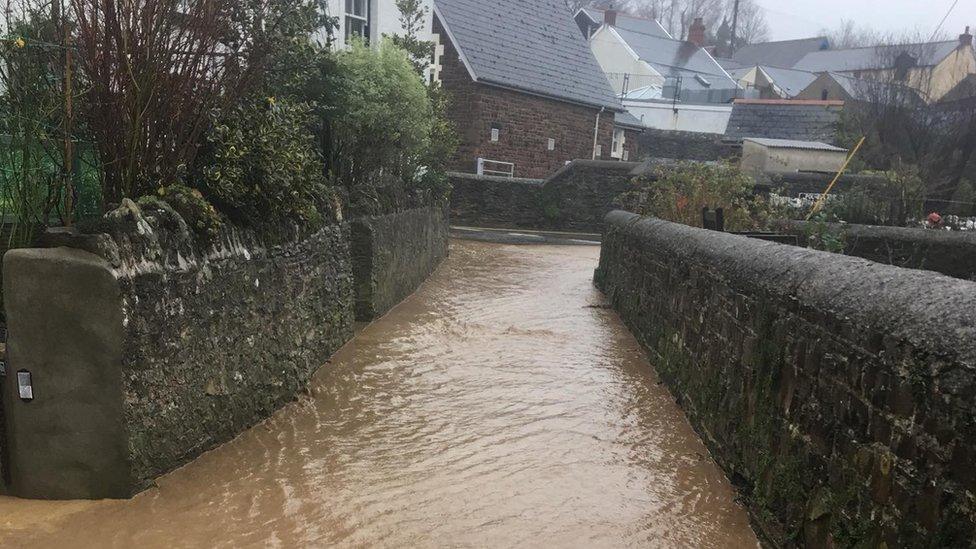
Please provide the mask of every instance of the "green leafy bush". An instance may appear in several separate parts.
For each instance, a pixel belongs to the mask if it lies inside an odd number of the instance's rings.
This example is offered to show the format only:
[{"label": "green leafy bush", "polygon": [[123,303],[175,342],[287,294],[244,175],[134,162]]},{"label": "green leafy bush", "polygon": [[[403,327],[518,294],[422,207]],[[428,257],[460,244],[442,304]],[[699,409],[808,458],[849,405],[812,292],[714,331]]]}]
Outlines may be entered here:
[{"label": "green leafy bush", "polygon": [[275,229],[289,225],[313,227],[335,219],[334,204],[326,187],[323,165],[311,132],[310,108],[306,105],[266,98],[235,107],[219,115],[207,136],[206,161],[197,177],[200,188],[219,210],[238,224],[265,229]]},{"label": "green leafy bush", "polygon": [[358,43],[338,56],[338,103],[329,116],[329,144],[327,161],[332,182],[345,188],[352,213],[359,215],[384,213],[412,206],[418,201],[445,189],[443,168],[456,142],[451,128],[442,115],[444,103],[442,92],[424,85],[404,51],[385,39],[376,49]]},{"label": "green leafy bush", "polygon": [[723,208],[726,229],[736,231],[751,230],[765,227],[769,219],[769,207],[766,200],[754,192],[755,181],[740,171],[738,167],[730,164],[710,164],[695,162],[687,162],[674,165],[663,165],[656,167],[653,173],[635,181],[635,188],[617,199],[621,207],[640,214],[697,227],[702,227],[702,210],[706,207],[712,209]]}]

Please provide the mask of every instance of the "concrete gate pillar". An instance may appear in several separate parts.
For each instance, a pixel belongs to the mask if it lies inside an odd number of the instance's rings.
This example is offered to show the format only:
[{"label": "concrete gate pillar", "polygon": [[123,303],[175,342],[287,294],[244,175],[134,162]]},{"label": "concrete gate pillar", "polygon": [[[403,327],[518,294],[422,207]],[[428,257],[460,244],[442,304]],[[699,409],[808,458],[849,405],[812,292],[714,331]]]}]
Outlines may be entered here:
[{"label": "concrete gate pillar", "polygon": [[[12,250],[4,256],[3,275],[4,298],[8,325],[8,359],[3,401],[6,423],[11,481],[9,492],[19,497],[49,499],[87,499],[129,497],[132,491],[122,407],[122,384],[123,320],[120,288],[110,264],[100,257],[84,251],[66,248]],[[30,372],[32,399],[23,399],[18,382],[18,372]]]}]

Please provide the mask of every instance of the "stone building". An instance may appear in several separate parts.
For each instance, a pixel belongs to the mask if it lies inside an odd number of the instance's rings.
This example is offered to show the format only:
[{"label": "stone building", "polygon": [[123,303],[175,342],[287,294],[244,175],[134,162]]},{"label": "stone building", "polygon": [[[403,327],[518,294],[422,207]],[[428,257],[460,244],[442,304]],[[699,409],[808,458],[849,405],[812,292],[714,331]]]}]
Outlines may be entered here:
[{"label": "stone building", "polygon": [[460,144],[452,166],[456,171],[530,178],[544,178],[574,159],[636,158],[638,138],[625,138],[634,120],[616,116],[624,110],[570,14],[560,0],[435,0],[433,28],[437,44],[431,77],[441,83],[452,99],[448,115],[458,131]]}]

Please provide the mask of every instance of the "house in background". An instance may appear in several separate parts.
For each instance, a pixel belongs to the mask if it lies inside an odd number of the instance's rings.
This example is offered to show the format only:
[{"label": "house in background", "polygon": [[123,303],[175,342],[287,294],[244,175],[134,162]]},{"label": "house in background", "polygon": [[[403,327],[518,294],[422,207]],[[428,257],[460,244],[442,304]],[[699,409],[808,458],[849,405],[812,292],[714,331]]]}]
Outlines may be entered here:
[{"label": "house in background", "polygon": [[659,90],[662,99],[701,103],[726,103],[737,96],[738,85],[704,48],[705,28],[700,19],[692,26],[689,41],[677,40],[670,37],[656,21],[629,17],[623,18],[614,10],[605,10],[603,25],[590,35],[589,42],[593,54],[617,93],[625,96],[632,91],[648,88]]},{"label": "house in background", "polygon": [[672,39],[672,35],[656,20],[637,17],[611,9],[607,10],[586,7],[580,9],[574,17],[585,39],[590,39],[605,23],[608,17],[614,21],[613,25],[621,29]]},{"label": "house in background", "polygon": [[[635,158],[637,139],[626,140],[626,128],[615,124],[616,115],[624,111],[571,15],[567,15],[562,0],[435,0],[433,28],[438,45],[434,63],[436,77],[453,98],[447,114],[459,133],[460,145],[453,162],[454,170],[531,178],[545,178],[573,159],[613,159],[615,154]],[[625,138],[615,147],[614,134]]]},{"label": "house in background", "polygon": [[[656,21],[623,15],[613,10],[581,9],[575,17],[582,35],[589,36],[589,44],[595,58],[621,100],[625,109],[647,128],[722,134],[731,113],[730,101],[742,92],[731,77],[703,47],[706,29],[700,20],[696,20],[689,34],[690,41],[675,40]],[[600,25],[596,26],[596,17],[603,17]]]},{"label": "house in background", "polygon": [[840,73],[826,72],[819,75],[803,90],[794,97],[803,100],[838,100],[847,103],[884,103],[918,107],[924,106],[926,102],[919,91],[908,86],[867,79],[860,79]]},{"label": "house in background", "polygon": [[918,90],[928,102],[936,102],[970,75],[976,73],[976,53],[973,46],[973,36],[968,28],[957,40],[917,44],[895,45],[851,49],[818,51],[807,54],[794,65],[794,69],[817,73],[831,72],[858,79],[880,81],[907,86]]},{"label": "house in background", "polygon": [[728,72],[744,90],[756,90],[759,99],[790,99],[795,98],[809,86],[818,77],[814,73],[765,65],[758,65],[738,68],[726,68]]},{"label": "house in background", "polygon": [[[334,33],[336,47],[344,47],[354,38],[365,39],[373,43],[377,43],[385,35],[401,34],[405,31],[400,23],[401,14],[394,0],[325,0],[326,13],[337,18],[338,27]],[[423,28],[430,29],[430,19],[432,11],[432,0],[421,0],[421,5],[427,8],[428,14],[428,22]]]}]

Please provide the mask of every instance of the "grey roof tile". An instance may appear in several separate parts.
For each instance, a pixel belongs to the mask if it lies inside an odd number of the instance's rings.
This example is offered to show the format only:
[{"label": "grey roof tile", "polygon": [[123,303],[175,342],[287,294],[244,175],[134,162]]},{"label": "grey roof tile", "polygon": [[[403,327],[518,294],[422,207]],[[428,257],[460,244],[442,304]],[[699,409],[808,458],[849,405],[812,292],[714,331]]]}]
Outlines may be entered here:
[{"label": "grey roof tile", "polygon": [[587,105],[622,110],[622,106],[597,62],[562,0],[434,0],[435,12],[469,65],[477,82],[502,86]]},{"label": "grey roof tile", "polygon": [[830,103],[774,101],[735,101],[725,137],[737,139],[748,138],[766,138],[831,143],[835,141],[836,128],[840,113],[840,107]]},{"label": "grey roof tile", "polygon": [[807,54],[795,64],[792,68],[814,72],[841,72],[892,67],[895,60],[901,53],[906,52],[918,58],[918,66],[932,66],[938,64],[959,46],[959,40],[909,45],[896,45],[860,48],[818,51]]},{"label": "grey roof tile", "polygon": [[792,67],[807,54],[825,49],[830,44],[825,36],[805,39],[759,43],[741,47],[733,56],[733,60],[744,65],[769,65],[779,67]]},{"label": "grey roof tile", "polygon": [[[647,63],[665,77],[683,77],[682,88],[723,89],[737,89],[738,85],[706,51],[690,42],[658,37],[626,30],[621,28],[614,29],[627,44],[637,53],[641,60]],[[695,76],[702,76],[710,85],[698,85]]]},{"label": "grey roof tile", "polygon": [[[618,13],[614,27],[634,32],[665,38],[672,38],[665,28],[656,20],[636,17],[622,13]],[[594,22],[600,24],[604,22],[605,14],[605,10],[593,8],[582,8],[582,11]]]},{"label": "grey roof tile", "polygon": [[793,98],[805,89],[817,78],[816,74],[810,72],[764,65],[759,67],[764,72],[768,75],[774,84],[782,90],[788,98]]}]

